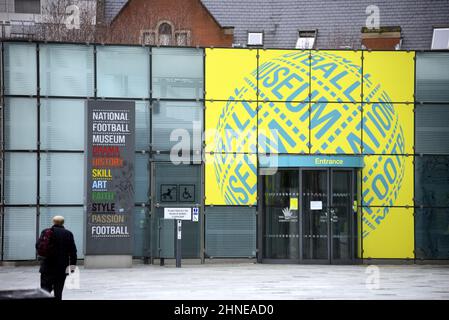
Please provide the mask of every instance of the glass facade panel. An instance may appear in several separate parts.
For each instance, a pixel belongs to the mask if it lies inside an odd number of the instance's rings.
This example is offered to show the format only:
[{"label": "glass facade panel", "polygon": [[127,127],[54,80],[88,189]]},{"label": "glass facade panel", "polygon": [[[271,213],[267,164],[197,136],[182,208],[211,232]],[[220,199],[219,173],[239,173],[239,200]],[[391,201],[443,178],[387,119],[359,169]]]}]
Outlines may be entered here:
[{"label": "glass facade panel", "polygon": [[5,120],[5,148],[11,150],[11,149],[20,150],[33,150],[37,148],[37,108],[36,99],[6,98],[5,101],[5,108],[4,112]]},{"label": "glass facade panel", "polygon": [[[164,208],[157,208],[155,216],[155,229],[156,227],[155,239],[157,244],[156,251],[156,257],[171,258],[175,258],[175,253],[174,249],[175,241],[175,227],[174,220],[170,220],[164,219]],[[201,214],[199,220],[200,221],[196,222],[186,220],[182,221],[182,258],[200,258],[200,236]]]},{"label": "glass facade panel", "polygon": [[6,43],[4,45],[4,78],[5,94],[14,95],[36,95],[37,91],[37,65],[36,44]]},{"label": "glass facade panel", "polygon": [[40,188],[40,195],[41,203],[50,204],[83,204],[84,180],[84,155],[76,153],[41,153],[40,171],[41,175]]},{"label": "glass facade panel", "polygon": [[35,251],[36,233],[36,208],[5,208],[4,223],[5,230],[4,233],[4,260],[34,260],[36,257]]},{"label": "glass facade panel", "polygon": [[393,103],[371,103],[363,105],[363,154],[414,154],[414,108],[413,104]]},{"label": "glass facade panel", "polygon": [[347,104],[321,103],[313,103],[311,107],[310,127],[311,153],[338,154],[360,154],[361,150],[361,124],[362,120],[361,111],[361,106],[358,104],[347,103]]},{"label": "glass facade panel", "polygon": [[362,206],[374,206],[368,213],[372,213],[371,218],[375,220],[381,219],[385,214],[382,207],[403,206],[414,206],[414,187],[414,165],[412,156],[374,156],[364,156],[364,167],[362,170]]},{"label": "glass facade panel", "polygon": [[247,258],[256,256],[256,208],[240,207],[207,207],[206,212],[205,238],[206,254],[209,257],[243,257]]},{"label": "glass facade panel", "polygon": [[43,230],[52,226],[52,218],[57,215],[63,216],[65,220],[64,227],[72,232],[74,237],[77,249],[77,253],[78,259],[84,258],[84,211],[83,207],[43,207],[40,208],[39,225],[39,233]]},{"label": "glass facade panel", "polygon": [[435,208],[424,208],[422,209],[416,209],[415,219],[416,253],[416,258],[421,259],[449,259],[449,208],[443,208],[439,209]]},{"label": "glass facade panel", "polygon": [[445,52],[418,52],[416,62],[416,100],[420,102],[449,102],[449,77],[449,53]]},{"label": "glass facade panel", "polygon": [[416,153],[430,153],[434,154],[449,153],[449,105],[439,105],[425,104],[416,106]]},{"label": "glass facade panel", "polygon": [[414,252],[414,209],[412,208],[385,207],[373,214],[373,208],[365,206],[362,210],[362,219],[364,223],[363,228],[363,257],[366,259],[372,258],[385,259],[391,258],[402,259],[413,259],[415,255]]},{"label": "glass facade panel", "polygon": [[135,203],[145,203],[149,202],[150,194],[150,178],[149,167],[150,169],[149,160],[149,154],[136,154],[135,159]]},{"label": "glass facade panel", "polygon": [[414,102],[414,86],[415,82],[414,75],[414,64],[415,52],[411,51],[363,51],[363,70],[364,76],[363,87],[364,97],[363,101],[372,103],[377,102]]},{"label": "glass facade panel", "polygon": [[134,211],[134,240],[133,257],[150,257],[150,236],[149,232],[150,228],[150,217],[147,208],[142,208],[136,207]]},{"label": "glass facade panel", "polygon": [[181,149],[180,142],[188,142],[185,146],[189,150],[200,150],[202,147],[203,110],[202,103],[190,102],[175,102],[161,101],[153,103],[153,127],[152,125],[153,150],[166,151],[171,151],[172,147],[176,145]]},{"label": "glass facade panel", "polygon": [[89,97],[93,96],[94,88],[94,55],[93,46],[50,44],[52,45],[40,45],[40,80],[41,90],[40,94],[46,96],[76,96]]},{"label": "glass facade panel", "polygon": [[[66,216],[67,227],[74,232],[79,251],[83,248],[84,144],[84,105],[86,98],[95,96],[94,85],[97,78],[97,97],[136,100],[136,119],[134,255],[140,257],[148,254],[151,233],[155,256],[174,257],[174,223],[163,219],[163,207],[195,207],[204,203],[208,205],[204,233],[200,233],[201,222],[185,222],[183,226],[183,257],[200,257],[200,238],[204,235],[207,257],[253,257],[255,248],[255,224],[258,201],[257,152],[296,154],[365,154],[357,201],[359,230],[364,232],[359,248],[366,258],[413,258],[413,238],[416,234],[416,259],[448,259],[449,155],[449,52],[417,52],[415,80],[413,65],[414,52],[377,52],[232,49],[156,48],[117,46],[97,46],[97,76],[94,75],[94,46],[70,44],[39,44],[39,52],[35,43],[4,43],[4,94],[21,97],[2,96],[4,103],[4,195],[2,237],[5,260],[35,259],[36,227],[42,229],[56,213]],[[203,182],[203,165],[173,165],[169,152],[186,137],[189,160],[191,149],[197,157],[207,150]],[[270,246],[281,248],[279,258],[300,258],[289,253],[286,248],[295,246],[299,235],[280,225],[267,233],[285,236],[271,240]],[[286,207],[290,200],[285,194],[272,201],[271,219],[282,217],[277,207]],[[280,140],[263,137],[263,131],[276,130]],[[157,210],[151,218],[148,214],[150,199],[155,199]],[[150,178],[151,158],[154,162],[154,182]],[[416,105],[412,104],[414,79],[416,87]],[[196,135],[195,128],[200,132],[213,132],[212,136]],[[41,205],[39,222],[36,217],[38,199]],[[150,183],[154,183],[154,195],[150,194]],[[200,192],[205,182],[205,200]],[[193,101],[205,96],[206,102]],[[301,209],[305,202],[296,205]]]},{"label": "glass facade panel", "polygon": [[45,150],[84,150],[85,119],[84,118],[85,102],[82,100],[65,100],[45,99],[41,100],[40,117],[41,122],[40,127],[41,132],[40,136],[41,142],[41,148]]},{"label": "glass facade panel", "polygon": [[420,206],[439,207],[449,207],[449,156],[434,156],[426,155],[424,156],[419,156],[415,157],[415,204]]},{"label": "glass facade panel", "polygon": [[136,145],[136,151],[145,150],[149,150],[151,141],[151,130],[150,132],[151,124],[151,111],[149,107],[149,102],[136,101],[135,109],[136,113],[136,125],[135,123],[136,129],[135,135]]},{"label": "glass facade panel", "polygon": [[189,99],[203,99],[203,58],[204,52],[202,49],[182,48],[153,48],[152,53],[152,82],[153,98]]},{"label": "glass facade panel", "polygon": [[150,89],[149,82],[150,75],[149,58],[149,49],[140,47],[99,46],[97,49],[97,73],[98,96],[101,97],[141,98],[149,98],[149,93]]},{"label": "glass facade panel", "polygon": [[[362,53],[353,51],[332,51],[328,50],[324,51],[311,51],[310,68],[311,75],[310,80],[311,91],[310,92],[310,100],[321,102],[360,102],[362,87],[361,83],[362,75]],[[299,61],[306,59],[302,58],[298,61],[295,61],[295,64],[306,70],[308,69]],[[307,83],[308,72],[303,71],[303,82]]]},{"label": "glass facade panel", "polygon": [[158,203],[171,205],[173,203],[194,204],[201,203],[200,195],[201,191],[201,166],[197,165],[176,165],[169,163],[156,163],[155,168],[155,186],[156,200]]},{"label": "glass facade panel", "polygon": [[35,153],[5,153],[5,164],[4,162],[5,170],[5,183],[4,187],[5,199],[5,204],[32,204],[36,203],[37,189],[37,158]]}]

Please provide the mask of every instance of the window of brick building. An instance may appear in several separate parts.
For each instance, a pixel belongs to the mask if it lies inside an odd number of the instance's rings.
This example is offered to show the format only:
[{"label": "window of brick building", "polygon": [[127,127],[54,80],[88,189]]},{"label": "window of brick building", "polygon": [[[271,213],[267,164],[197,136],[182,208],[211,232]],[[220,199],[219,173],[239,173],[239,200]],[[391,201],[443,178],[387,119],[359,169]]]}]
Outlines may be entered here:
[{"label": "window of brick building", "polygon": [[317,34],[317,30],[311,30],[307,31],[299,31],[299,34],[295,48],[298,49],[313,49],[315,45],[316,36]]},{"label": "window of brick building", "polygon": [[248,32],[248,38],[247,45],[250,46],[263,46],[263,32]]},{"label": "window of brick building", "polygon": [[158,30],[158,44],[161,45],[170,45],[172,44],[173,34],[173,29],[171,25],[167,22],[164,22],[159,25]]},{"label": "window of brick building", "polygon": [[15,13],[39,14],[41,10],[41,7],[40,0],[15,0],[14,2],[15,8]]},{"label": "window of brick building", "polygon": [[178,46],[186,46],[190,45],[190,31],[181,30],[179,31],[175,31],[175,39],[176,43],[174,43]]},{"label": "window of brick building", "polygon": [[433,32],[433,36],[431,48],[433,50],[442,50],[449,49],[449,27],[445,28],[434,28]]}]

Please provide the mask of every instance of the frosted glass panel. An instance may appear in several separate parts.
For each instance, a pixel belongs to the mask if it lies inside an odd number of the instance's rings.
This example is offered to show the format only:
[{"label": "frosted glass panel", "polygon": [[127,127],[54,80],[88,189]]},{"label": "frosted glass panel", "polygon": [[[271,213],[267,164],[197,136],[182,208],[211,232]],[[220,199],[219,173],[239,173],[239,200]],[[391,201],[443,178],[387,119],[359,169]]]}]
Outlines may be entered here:
[{"label": "frosted glass panel", "polygon": [[416,106],[416,149],[417,153],[437,153],[435,154],[449,153],[449,105],[441,105],[424,104]]},{"label": "frosted glass panel", "polygon": [[181,48],[154,48],[152,52],[152,66],[153,70],[152,77],[152,81],[153,97],[158,98],[173,98],[198,99],[203,98],[203,49]]},{"label": "frosted glass panel", "polygon": [[149,221],[148,210],[144,208],[140,208],[136,207],[134,211],[134,241],[133,256],[138,257],[149,256],[149,252],[147,253],[150,247],[149,236],[150,236],[148,232],[149,228]]},{"label": "frosted glass panel", "polygon": [[[177,129],[181,129],[188,132],[190,139],[190,146],[191,150],[197,150],[201,149],[201,134],[203,114],[202,104],[193,102],[175,102],[162,101],[158,102],[154,102],[153,107],[152,129],[153,145],[154,150],[166,151],[170,151],[172,146],[173,146],[179,142],[181,138],[176,134],[177,141],[170,141],[170,137],[173,131]],[[196,126],[195,135],[193,130],[194,126],[194,122]],[[183,132],[177,131],[181,134]]]},{"label": "frosted glass panel", "polygon": [[36,233],[36,208],[5,208],[4,223],[4,260],[34,260],[36,257],[35,251]]},{"label": "frosted glass panel", "polygon": [[149,48],[130,47],[104,46],[106,47],[97,47],[97,75],[98,97],[104,97],[149,98]]},{"label": "frosted glass panel", "polygon": [[65,219],[64,227],[72,232],[74,236],[75,242],[77,249],[77,253],[78,259],[83,258],[84,254],[84,211],[83,207],[59,207],[55,208],[40,208],[39,227],[39,233],[44,229],[52,226],[52,218],[57,215],[62,215]]},{"label": "frosted glass panel", "polygon": [[149,108],[149,102],[136,102],[136,138],[135,136],[136,144],[136,150],[148,150],[151,142],[150,135],[150,122],[151,112]]},{"label": "frosted glass panel", "polygon": [[146,155],[140,154],[136,154],[135,161],[135,203],[144,203],[148,202],[150,185],[149,184],[149,155],[145,154]]},{"label": "frosted glass panel", "polygon": [[449,156],[444,156],[424,155],[424,156],[415,156],[415,205],[419,206],[421,205],[429,207],[449,207]]},{"label": "frosted glass panel", "polygon": [[10,149],[29,150],[37,148],[37,110],[36,99],[6,98],[5,101],[5,148]]},{"label": "frosted glass panel", "polygon": [[206,238],[205,243],[207,256],[212,257],[254,257],[256,254],[256,208],[234,207],[227,207],[219,206],[217,207],[208,207],[206,210],[206,221],[205,234]]},{"label": "frosted glass panel", "polygon": [[32,204],[36,203],[37,177],[37,161],[36,154],[22,153],[5,153],[5,204]]},{"label": "frosted glass panel", "polygon": [[416,100],[422,102],[449,102],[449,53],[441,52],[428,52],[424,53],[417,53],[416,64]]},{"label": "frosted glass panel", "polygon": [[81,96],[85,97],[89,96],[93,96],[94,78],[94,64],[93,47],[89,46],[73,45],[42,45],[40,48],[40,69],[41,95],[48,96]]},{"label": "frosted glass panel", "polygon": [[37,77],[36,44],[23,44],[5,43],[4,60],[4,76],[5,94],[18,95],[37,95]]},{"label": "frosted glass panel", "polygon": [[41,148],[51,150],[84,150],[84,100],[59,100],[49,99],[41,101],[41,124],[40,128],[41,132]]},{"label": "frosted glass panel", "polygon": [[41,172],[40,190],[41,194],[41,203],[50,204],[83,204],[84,176],[84,155],[75,153],[43,153],[41,156],[40,168]]}]

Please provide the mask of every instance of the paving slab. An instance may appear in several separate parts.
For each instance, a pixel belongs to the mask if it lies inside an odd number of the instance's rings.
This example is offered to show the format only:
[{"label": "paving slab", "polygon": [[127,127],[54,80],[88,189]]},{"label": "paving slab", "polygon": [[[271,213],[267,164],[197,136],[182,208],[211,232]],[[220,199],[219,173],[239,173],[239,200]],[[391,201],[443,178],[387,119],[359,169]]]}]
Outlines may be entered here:
[{"label": "paving slab", "polygon": [[[65,287],[63,298],[67,300],[141,299],[162,300],[170,299],[193,300],[239,299],[243,300],[254,299],[268,300],[321,299],[449,299],[449,266],[441,265],[390,265],[370,266],[362,265],[340,266],[310,265],[281,265],[238,263],[240,264],[220,264],[186,265],[179,269],[169,265],[164,266],[154,265],[136,265],[128,269],[89,269],[79,268],[79,282],[72,282],[72,288]],[[35,288],[39,286],[39,278],[38,267],[0,267],[0,290]]]}]

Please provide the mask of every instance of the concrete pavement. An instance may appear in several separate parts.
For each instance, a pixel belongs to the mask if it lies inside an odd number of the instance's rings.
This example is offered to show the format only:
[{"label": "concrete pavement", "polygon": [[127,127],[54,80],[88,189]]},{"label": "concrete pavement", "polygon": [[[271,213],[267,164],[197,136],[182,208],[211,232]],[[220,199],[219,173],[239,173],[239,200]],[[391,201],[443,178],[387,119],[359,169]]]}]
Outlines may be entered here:
[{"label": "concrete pavement", "polygon": [[[376,266],[356,265],[350,266],[280,265],[240,263],[232,264],[183,265],[179,270],[173,266],[137,265],[130,269],[89,269],[79,268],[79,289],[65,289],[63,299],[180,299],[184,300],[197,299],[205,300],[216,299],[339,299],[449,299],[449,266],[425,265]],[[39,286],[39,275],[37,267],[0,267],[0,290],[34,288]],[[76,282],[68,282],[73,286],[78,286]]]}]

